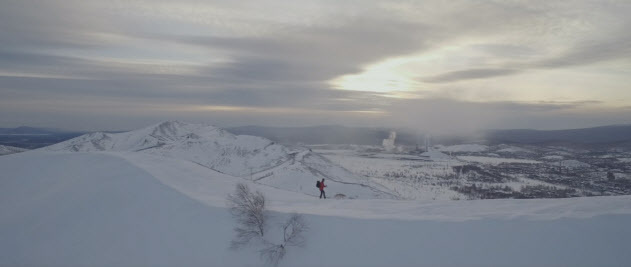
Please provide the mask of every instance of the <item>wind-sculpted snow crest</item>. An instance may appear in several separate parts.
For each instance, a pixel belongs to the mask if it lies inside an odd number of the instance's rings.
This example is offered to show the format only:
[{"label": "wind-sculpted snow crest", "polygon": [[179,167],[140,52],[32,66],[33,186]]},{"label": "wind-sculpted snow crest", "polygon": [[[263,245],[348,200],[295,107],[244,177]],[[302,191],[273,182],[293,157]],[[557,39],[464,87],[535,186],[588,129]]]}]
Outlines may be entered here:
[{"label": "wind-sculpted snow crest", "polygon": [[183,159],[217,172],[254,181],[258,183],[282,189],[316,195],[315,181],[324,178],[328,183],[335,184],[328,193],[331,196],[342,194],[350,198],[396,198],[393,194],[371,184],[367,179],[352,173],[304,147],[290,147],[278,144],[266,138],[244,135],[235,135],[225,130],[211,125],[186,123],[177,121],[167,121],[147,128],[121,133],[91,133],[44,148],[42,150],[69,152],[97,152],[101,151],[150,154],[170,158]]}]

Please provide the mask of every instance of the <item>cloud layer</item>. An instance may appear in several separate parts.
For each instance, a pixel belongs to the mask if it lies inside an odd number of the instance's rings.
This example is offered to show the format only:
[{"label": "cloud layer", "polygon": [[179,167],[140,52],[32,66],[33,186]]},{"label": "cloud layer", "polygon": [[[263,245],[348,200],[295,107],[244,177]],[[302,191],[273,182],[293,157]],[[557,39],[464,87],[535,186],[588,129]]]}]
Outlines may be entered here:
[{"label": "cloud layer", "polygon": [[288,125],[341,124],[371,126],[398,126],[449,131],[477,128],[544,128],[577,127],[615,123],[630,123],[631,39],[629,35],[631,4],[618,1],[556,3],[524,1],[426,1],[419,3],[404,1],[259,1],[252,3],[233,1],[188,1],[6,1],[0,11],[0,121],[0,127],[27,125],[80,129],[128,129],[167,119],[204,121],[226,126],[253,124]]}]

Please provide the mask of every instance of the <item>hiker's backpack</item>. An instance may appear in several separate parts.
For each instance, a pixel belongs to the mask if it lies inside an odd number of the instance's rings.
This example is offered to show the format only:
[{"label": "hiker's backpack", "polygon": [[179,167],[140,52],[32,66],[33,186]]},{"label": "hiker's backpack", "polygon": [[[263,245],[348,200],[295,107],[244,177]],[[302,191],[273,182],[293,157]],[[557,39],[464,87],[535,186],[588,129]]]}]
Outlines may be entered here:
[{"label": "hiker's backpack", "polygon": [[317,181],[316,183],[316,187],[319,188],[320,188],[320,181]]}]

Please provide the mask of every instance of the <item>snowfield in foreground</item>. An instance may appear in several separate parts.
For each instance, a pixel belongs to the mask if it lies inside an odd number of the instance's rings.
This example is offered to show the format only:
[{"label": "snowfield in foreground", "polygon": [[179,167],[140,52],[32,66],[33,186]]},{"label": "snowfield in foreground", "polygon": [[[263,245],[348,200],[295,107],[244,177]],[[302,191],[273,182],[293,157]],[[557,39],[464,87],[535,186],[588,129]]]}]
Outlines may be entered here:
[{"label": "snowfield in foreground", "polygon": [[311,228],[306,237],[307,243],[305,248],[291,248],[281,266],[628,266],[631,262],[628,245],[631,240],[631,196],[532,200],[435,201],[423,202],[381,199],[320,200],[306,194],[284,190],[253,182],[248,179],[219,173],[189,161],[153,154],[129,152],[92,152],[82,153],[30,151],[0,158],[0,266],[34,265],[131,266],[147,265],[180,266],[262,266],[254,248],[238,251],[228,250],[234,224],[225,206],[225,198],[239,181],[265,193],[274,218],[282,218],[288,212],[304,213]]}]

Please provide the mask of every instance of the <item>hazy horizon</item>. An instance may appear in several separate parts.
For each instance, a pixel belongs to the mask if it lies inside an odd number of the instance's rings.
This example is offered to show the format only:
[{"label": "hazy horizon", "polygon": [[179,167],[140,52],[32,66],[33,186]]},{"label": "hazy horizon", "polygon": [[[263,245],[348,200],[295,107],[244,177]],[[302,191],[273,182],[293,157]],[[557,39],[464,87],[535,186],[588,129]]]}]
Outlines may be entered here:
[{"label": "hazy horizon", "polygon": [[23,125],[7,127],[0,127],[0,128],[11,129],[25,127],[52,130],[56,130],[64,132],[97,132],[101,131],[106,132],[122,132],[131,131],[153,126],[154,125],[169,121],[178,121],[186,123],[203,124],[208,124],[225,129],[245,127],[256,127],[279,128],[301,128],[324,127],[335,127],[360,128],[374,129],[395,130],[401,130],[418,131],[422,133],[427,133],[445,135],[467,135],[472,134],[476,131],[515,130],[555,131],[558,130],[576,130],[602,127],[631,126],[631,124],[614,124],[598,125],[576,128],[541,129],[533,128],[481,128],[466,132],[450,132],[432,131],[432,129],[423,129],[400,126],[396,126],[392,127],[376,125],[372,126],[362,126],[334,124],[329,124],[307,125],[299,126],[291,125],[287,126],[281,125],[260,125],[255,124],[239,125],[218,125],[211,122],[198,121],[176,120],[167,120],[159,121],[139,126],[135,128],[107,129],[101,129],[97,128],[93,129],[72,129],[55,127],[30,125]]},{"label": "hazy horizon", "polygon": [[0,127],[31,126],[83,131],[104,130],[116,131],[136,129],[167,120],[179,120],[228,127],[251,125],[293,127],[324,125],[342,125],[354,127],[401,127],[439,132],[464,132],[485,129],[571,129],[631,123],[631,39],[628,30],[631,25],[631,3],[618,1],[574,1],[570,2],[530,1],[255,1],[86,1],[2,1],[0,12]]}]

